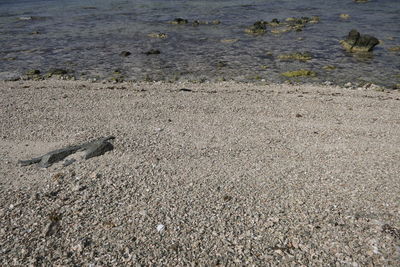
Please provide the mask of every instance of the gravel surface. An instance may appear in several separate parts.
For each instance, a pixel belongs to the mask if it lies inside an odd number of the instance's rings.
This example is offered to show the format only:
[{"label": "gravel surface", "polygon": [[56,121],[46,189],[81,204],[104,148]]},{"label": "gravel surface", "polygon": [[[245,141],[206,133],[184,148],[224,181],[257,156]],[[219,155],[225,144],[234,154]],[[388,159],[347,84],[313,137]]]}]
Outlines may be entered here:
[{"label": "gravel surface", "polygon": [[[0,266],[18,265],[117,266],[130,264],[183,265],[295,265],[316,266],[339,265],[366,266],[374,265],[399,266],[400,257],[400,93],[304,85],[300,86],[280,85],[261,86],[235,83],[181,84],[148,83],[138,84],[113,84],[61,81],[0,82]],[[46,169],[37,165],[19,166],[18,161],[40,156],[52,150],[110,135],[115,136],[114,149],[101,156],[86,160],[78,159],[70,165],[55,164]]]}]

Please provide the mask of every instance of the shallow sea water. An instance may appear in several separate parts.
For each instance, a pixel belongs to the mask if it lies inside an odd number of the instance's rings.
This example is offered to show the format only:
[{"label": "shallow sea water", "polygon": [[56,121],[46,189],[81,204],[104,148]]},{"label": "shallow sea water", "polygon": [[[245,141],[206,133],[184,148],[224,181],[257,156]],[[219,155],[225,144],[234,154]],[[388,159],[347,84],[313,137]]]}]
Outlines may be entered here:
[{"label": "shallow sea water", "polygon": [[[241,0],[200,1],[146,0],[69,0],[0,0],[0,78],[19,76],[32,69],[38,69],[43,73],[53,68],[63,68],[79,79],[93,78],[108,79],[115,76],[115,69],[127,80],[189,80],[194,81],[221,80],[283,82],[288,79],[281,75],[282,72],[300,69],[307,69],[317,72],[316,77],[290,79],[297,82],[319,83],[329,81],[342,85],[348,82],[358,83],[371,82],[390,87],[400,83],[400,52],[390,52],[388,48],[400,45],[400,2],[396,0],[372,0],[367,3],[356,3],[351,0],[332,1],[318,0],[299,1],[291,0],[274,1],[260,0],[247,1]],[[284,21],[287,17],[319,16],[321,20],[316,24],[307,24],[303,31],[278,34],[267,33],[259,36],[248,35],[244,30],[258,20],[270,21],[275,18]],[[345,52],[339,43],[353,27],[363,34],[373,35],[381,41],[370,56],[360,56]],[[314,57],[307,62],[280,60],[279,55],[293,52],[310,52]],[[218,25],[175,25],[167,23],[177,17],[193,20],[207,21],[220,20]],[[150,38],[148,33],[161,32],[169,35],[166,39]],[[160,49],[160,55],[144,55],[149,49]],[[125,57],[118,55],[123,51],[131,51],[131,56]],[[350,18],[345,20],[340,18],[341,13],[349,14]],[[237,42],[223,43],[223,39],[237,39]],[[323,69],[327,65],[336,66],[332,71]]]}]

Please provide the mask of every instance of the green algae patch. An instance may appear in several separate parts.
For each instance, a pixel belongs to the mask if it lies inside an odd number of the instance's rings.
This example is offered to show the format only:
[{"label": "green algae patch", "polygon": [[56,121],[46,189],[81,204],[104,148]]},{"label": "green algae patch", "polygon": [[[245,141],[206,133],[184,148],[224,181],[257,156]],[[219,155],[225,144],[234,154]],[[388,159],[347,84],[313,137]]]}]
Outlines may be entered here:
[{"label": "green algae patch", "polygon": [[345,13],[342,13],[342,15],[341,13],[339,17],[344,20],[346,20],[350,18],[350,15]]},{"label": "green algae patch", "polygon": [[238,39],[223,39],[219,41],[222,43],[234,43],[240,40]]},{"label": "green algae patch", "polygon": [[284,60],[292,60],[307,61],[312,59],[312,54],[308,52],[303,52],[305,53],[299,52],[294,52],[296,53],[283,54],[278,56],[279,59]]},{"label": "green algae patch", "polygon": [[257,21],[249,28],[245,29],[245,32],[249,34],[257,35],[264,34],[266,31],[266,24],[268,24],[268,22],[262,21]]},{"label": "green algae patch", "polygon": [[400,46],[396,46],[388,48],[389,51],[394,52],[400,52]]},{"label": "green algae patch", "polygon": [[323,66],[323,69],[325,70],[332,71],[330,70],[335,70],[336,68],[336,66],[331,65],[330,65]]},{"label": "green algae patch", "polygon": [[294,77],[313,77],[317,76],[316,72],[310,70],[300,69],[302,70],[290,71],[282,73],[283,76],[291,78]]},{"label": "green algae patch", "polygon": [[275,28],[271,30],[271,33],[276,34],[280,34],[285,33],[291,31],[291,28],[284,26],[286,27]]},{"label": "green algae patch", "polygon": [[155,38],[164,39],[168,37],[169,36],[165,33],[161,33],[153,32],[154,33],[150,33],[149,32],[148,37]]},{"label": "green algae patch", "polygon": [[26,75],[30,76],[33,75],[39,75],[41,72],[40,71],[36,69],[31,69],[33,70],[28,70],[26,73]]},{"label": "green algae patch", "polygon": [[29,69],[26,73],[27,78],[30,80],[34,80],[36,81],[41,80],[44,78],[41,75],[41,74],[40,70],[34,69],[30,70]]},{"label": "green algae patch", "polygon": [[176,18],[168,23],[172,24],[179,25],[185,24],[188,24],[188,20],[186,19],[180,18]]}]

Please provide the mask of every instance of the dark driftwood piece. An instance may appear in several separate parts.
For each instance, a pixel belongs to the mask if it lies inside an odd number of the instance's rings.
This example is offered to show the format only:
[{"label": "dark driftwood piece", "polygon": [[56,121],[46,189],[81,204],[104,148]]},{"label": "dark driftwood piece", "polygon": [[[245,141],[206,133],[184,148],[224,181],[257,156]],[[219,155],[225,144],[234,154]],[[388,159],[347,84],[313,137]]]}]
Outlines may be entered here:
[{"label": "dark driftwood piece", "polygon": [[50,166],[55,163],[60,161],[72,154],[78,151],[85,151],[84,155],[84,159],[87,159],[98,156],[103,155],[104,153],[113,149],[113,145],[108,141],[116,138],[113,136],[107,136],[109,137],[104,137],[88,142],[75,146],[69,146],[64,148],[51,151],[42,156],[28,160],[20,160],[19,162],[21,166],[25,166],[38,163],[40,167],[46,168]]}]

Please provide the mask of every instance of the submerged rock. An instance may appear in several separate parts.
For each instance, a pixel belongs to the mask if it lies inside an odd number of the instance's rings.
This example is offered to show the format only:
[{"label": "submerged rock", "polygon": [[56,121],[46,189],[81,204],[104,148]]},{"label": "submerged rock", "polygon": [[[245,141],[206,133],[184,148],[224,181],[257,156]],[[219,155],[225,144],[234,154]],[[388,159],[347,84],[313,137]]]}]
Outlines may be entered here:
[{"label": "submerged rock", "polygon": [[324,68],[322,69],[329,71],[334,70],[338,67],[331,65],[326,65],[322,67]]},{"label": "submerged rock", "polygon": [[244,30],[245,32],[250,34],[257,35],[264,34],[267,30],[267,25],[274,28],[270,32],[274,34],[279,34],[288,32],[293,31],[302,31],[306,24],[318,23],[321,19],[317,16],[310,17],[302,17],[298,18],[292,17],[286,19],[282,23],[279,19],[275,18],[268,22],[261,20],[256,22],[250,27]]},{"label": "submerged rock", "polygon": [[178,25],[183,24],[187,24],[188,22],[188,20],[187,19],[179,18],[175,18],[174,20],[170,21],[171,24],[175,24]]},{"label": "submerged rock", "polygon": [[280,21],[276,18],[275,18],[271,20],[272,21],[268,23],[268,25],[274,27],[275,26],[279,26],[280,25]]},{"label": "submerged rock", "polygon": [[122,57],[127,57],[132,54],[130,53],[132,52],[126,51],[122,51],[119,55]]},{"label": "submerged rock", "polygon": [[67,70],[58,68],[53,68],[55,69],[50,69],[46,74],[46,78],[49,78],[53,76],[58,76],[65,75],[69,72]]},{"label": "submerged rock", "polygon": [[222,43],[234,43],[240,40],[238,39],[223,39],[219,41]]},{"label": "submerged rock", "polygon": [[217,68],[219,69],[227,66],[228,65],[226,61],[218,61],[216,64]]},{"label": "submerged rock", "polygon": [[206,25],[217,25],[221,23],[219,20],[214,20],[210,22],[211,21],[206,21],[194,20],[192,24],[193,26]]},{"label": "submerged rock", "polygon": [[312,59],[312,54],[308,52],[294,52],[296,53],[285,54],[279,55],[278,58],[284,60],[293,60],[306,61]]},{"label": "submerged rock", "polygon": [[317,74],[314,72],[310,70],[300,69],[302,70],[290,71],[282,73],[283,76],[291,78],[291,77],[295,77],[308,76],[315,77]]},{"label": "submerged rock", "polygon": [[400,52],[400,46],[396,46],[388,48],[389,51],[394,52]]},{"label": "submerged rock", "polygon": [[254,34],[257,35],[262,34],[266,32],[266,24],[268,24],[268,22],[262,21],[257,21],[249,28],[245,29],[245,32],[250,34]]},{"label": "submerged rock", "polygon": [[286,27],[281,27],[272,29],[271,32],[271,33],[276,34],[280,34],[285,33],[291,31],[291,28],[284,26]]},{"label": "submerged rock", "polygon": [[41,73],[40,70],[34,69],[30,70],[29,69],[26,73],[26,75],[29,75],[27,76],[32,75],[39,75]]},{"label": "submerged rock", "polygon": [[165,33],[158,33],[154,32],[156,33],[149,33],[148,36],[152,38],[157,38],[164,39],[168,37],[169,36]]},{"label": "submerged rock", "polygon": [[156,49],[151,49],[148,51],[144,53],[147,55],[154,55],[162,53],[159,51],[161,50]]},{"label": "submerged rock", "polygon": [[372,36],[368,35],[361,35],[358,31],[353,29],[349,33],[346,39],[340,41],[341,44],[347,51],[352,52],[368,52],[373,50],[375,46],[379,44],[379,40],[376,38]]},{"label": "submerged rock", "polygon": [[26,73],[27,78],[30,80],[40,80],[44,79],[42,78],[40,70],[34,69],[30,70],[29,69]]},{"label": "submerged rock", "polygon": [[348,14],[342,13],[344,14],[340,14],[340,18],[345,20],[350,18],[350,15]]}]

